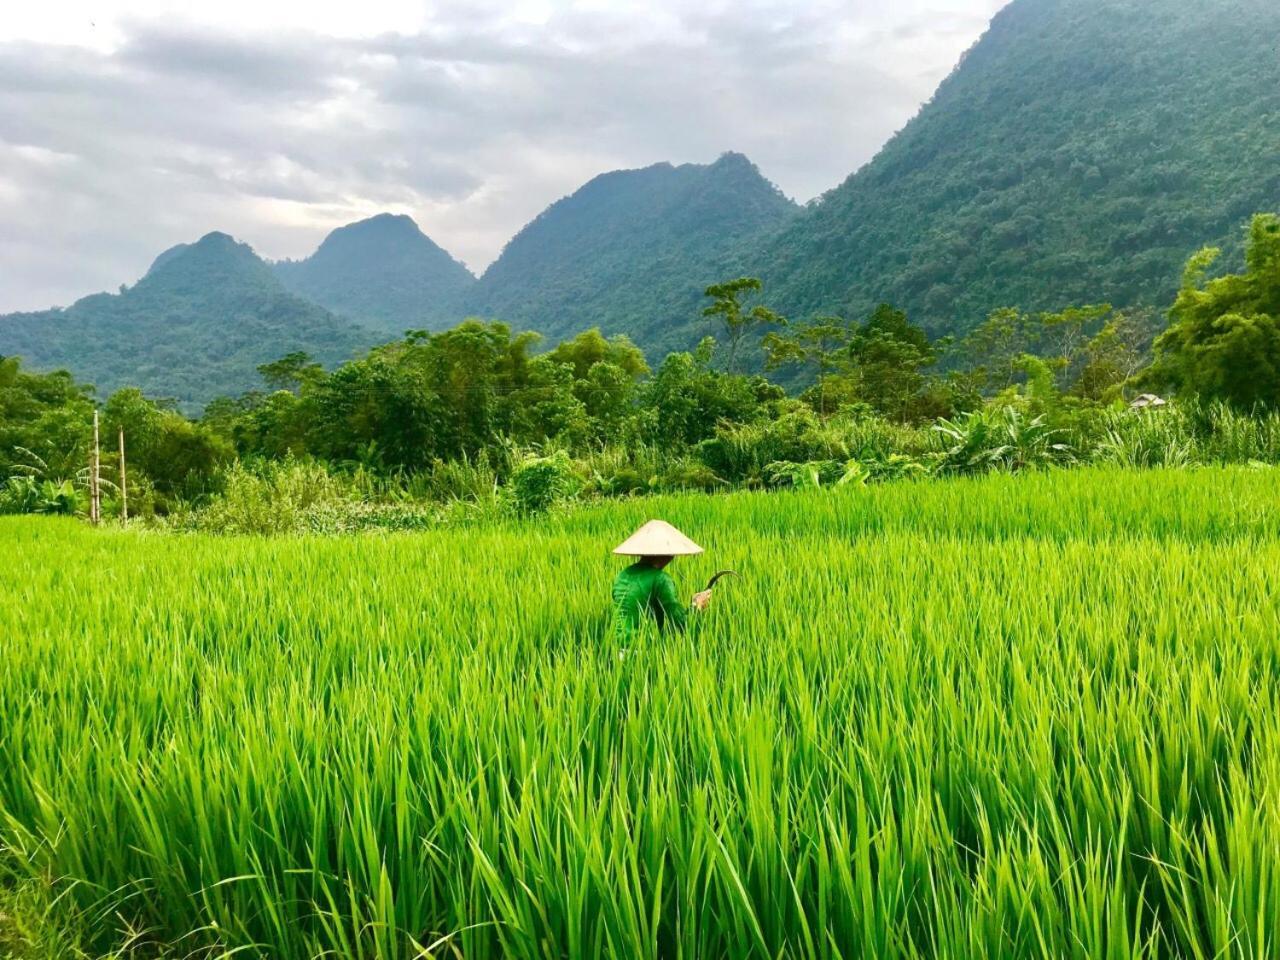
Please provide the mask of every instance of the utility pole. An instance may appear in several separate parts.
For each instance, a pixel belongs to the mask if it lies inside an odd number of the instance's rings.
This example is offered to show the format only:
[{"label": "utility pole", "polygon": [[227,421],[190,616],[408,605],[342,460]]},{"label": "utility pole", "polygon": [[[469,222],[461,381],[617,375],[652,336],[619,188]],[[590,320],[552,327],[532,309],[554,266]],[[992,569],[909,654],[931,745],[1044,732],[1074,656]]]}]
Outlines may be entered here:
[{"label": "utility pole", "polygon": [[100,497],[99,493],[100,465],[99,413],[95,408],[93,423],[93,448],[90,481],[90,520],[96,526],[100,521]]},{"label": "utility pole", "polygon": [[125,438],[123,424],[119,428],[119,461],[120,491],[120,513],[122,524],[127,524],[128,516],[126,475],[125,448]]}]

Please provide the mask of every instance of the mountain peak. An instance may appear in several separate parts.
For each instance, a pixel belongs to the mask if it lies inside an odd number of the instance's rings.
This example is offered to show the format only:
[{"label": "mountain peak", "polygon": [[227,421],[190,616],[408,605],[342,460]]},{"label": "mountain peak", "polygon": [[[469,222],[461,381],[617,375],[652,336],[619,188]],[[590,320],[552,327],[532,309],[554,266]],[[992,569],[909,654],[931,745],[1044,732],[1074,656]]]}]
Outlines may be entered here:
[{"label": "mountain peak", "polygon": [[133,287],[83,298],[64,310],[31,315],[4,327],[0,350],[22,353],[38,367],[70,367],[106,392],[128,385],[138,386],[152,394],[176,399],[185,411],[194,412],[217,394],[235,393],[260,386],[256,366],[293,351],[305,351],[323,363],[336,363],[377,342],[376,336],[288,292],[251,247],[222,232],[212,232],[194,242],[173,247],[158,256],[147,274]]},{"label": "mountain peak", "polygon": [[277,263],[274,271],[287,288],[328,308],[383,331],[397,335],[410,327],[441,327],[454,318],[459,297],[475,280],[470,272],[421,231],[414,219],[404,214],[382,213],[332,230],[312,255],[303,261]]},{"label": "mountain peak", "polygon": [[709,167],[722,170],[729,169],[743,169],[758,172],[758,168],[745,154],[730,150],[722,153]]},{"label": "mountain peak", "polygon": [[387,212],[381,212],[365,219],[348,224],[346,228],[371,227],[375,226],[380,228],[389,227],[411,228],[415,232],[421,232],[416,222],[410,215]]},{"label": "mountain peak", "polygon": [[156,257],[145,275],[145,279],[171,267],[177,262],[189,258],[204,261],[220,259],[239,262],[243,266],[251,270],[264,266],[250,246],[221,231],[210,231],[194,242],[178,244],[167,249]]},{"label": "mountain peak", "polygon": [[745,241],[771,233],[793,217],[798,208],[778,191],[743,154],[730,152],[707,164],[655,164],[639,169],[613,171],[597,176],[569,196],[553,203],[517,234],[482,277],[469,304],[473,313],[500,317],[522,328],[535,329],[555,339],[595,325],[609,333],[629,333],[649,348],[667,349],[693,346],[702,290],[709,284],[740,273],[748,266],[739,255]]},{"label": "mountain peak", "polygon": [[346,248],[348,252],[369,244],[392,245],[415,245],[420,248],[448,255],[424,234],[412,217],[404,214],[380,213],[371,217],[336,228],[329,233],[312,257],[321,257]]},{"label": "mountain peak", "polygon": [[250,246],[223,232],[215,231],[206,234],[194,243],[176,245],[158,256],[138,286],[164,286],[186,291],[192,290],[203,284],[216,283],[237,285],[245,282],[263,289],[276,289],[283,293],[266,263],[260,259]]}]

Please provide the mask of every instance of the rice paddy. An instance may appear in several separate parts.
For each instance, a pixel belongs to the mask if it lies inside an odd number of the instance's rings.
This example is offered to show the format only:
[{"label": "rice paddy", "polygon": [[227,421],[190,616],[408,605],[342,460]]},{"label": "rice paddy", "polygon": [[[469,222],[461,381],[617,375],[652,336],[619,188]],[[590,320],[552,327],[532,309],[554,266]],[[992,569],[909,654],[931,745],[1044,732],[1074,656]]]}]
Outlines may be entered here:
[{"label": "rice paddy", "polygon": [[[1280,953],[1280,520],[1274,469],[1088,470],[787,494],[736,494],[622,502],[528,523],[380,537],[261,539],[96,531],[68,520],[0,518],[0,726],[0,883],[45,885],[87,949],[105,954],[130,939],[141,955],[301,958],[479,958],[1268,957]],[[609,635],[610,548],[651,515],[667,518],[708,549],[670,569],[687,595],[719,568],[738,569],[686,635],[643,635],[621,658]]]}]

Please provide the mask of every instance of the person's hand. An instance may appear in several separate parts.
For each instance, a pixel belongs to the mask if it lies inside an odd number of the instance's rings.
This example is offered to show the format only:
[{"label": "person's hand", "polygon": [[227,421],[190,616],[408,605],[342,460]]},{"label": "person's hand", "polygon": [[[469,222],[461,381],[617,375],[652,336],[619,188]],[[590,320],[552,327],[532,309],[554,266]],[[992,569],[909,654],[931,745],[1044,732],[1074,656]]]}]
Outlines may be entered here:
[{"label": "person's hand", "polygon": [[692,599],[692,604],[695,609],[700,611],[705,610],[712,596],[712,591],[708,589],[695,594]]}]

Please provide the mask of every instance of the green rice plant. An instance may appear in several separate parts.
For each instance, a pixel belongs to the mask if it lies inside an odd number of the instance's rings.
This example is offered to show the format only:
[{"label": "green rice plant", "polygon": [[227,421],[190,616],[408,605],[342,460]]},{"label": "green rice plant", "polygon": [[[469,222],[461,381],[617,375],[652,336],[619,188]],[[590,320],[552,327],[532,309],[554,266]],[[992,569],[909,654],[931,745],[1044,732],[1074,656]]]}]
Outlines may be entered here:
[{"label": "green rice plant", "polygon": [[[1278,471],[1207,467],[1193,471],[1085,468],[831,489],[634,498],[515,520],[365,538],[174,535],[89,527],[63,517],[0,517],[0,638],[0,886],[62,923],[85,956],[105,956],[132,942],[135,956],[405,959],[412,958],[1059,958],[1274,957],[1280,944],[1280,608]],[[653,515],[669,519],[708,549],[670,568],[688,594],[719,568],[735,569],[685,635],[643,632],[623,659],[610,644],[608,599],[616,542]],[[26,925],[26,940],[58,950],[71,936]]]}]

